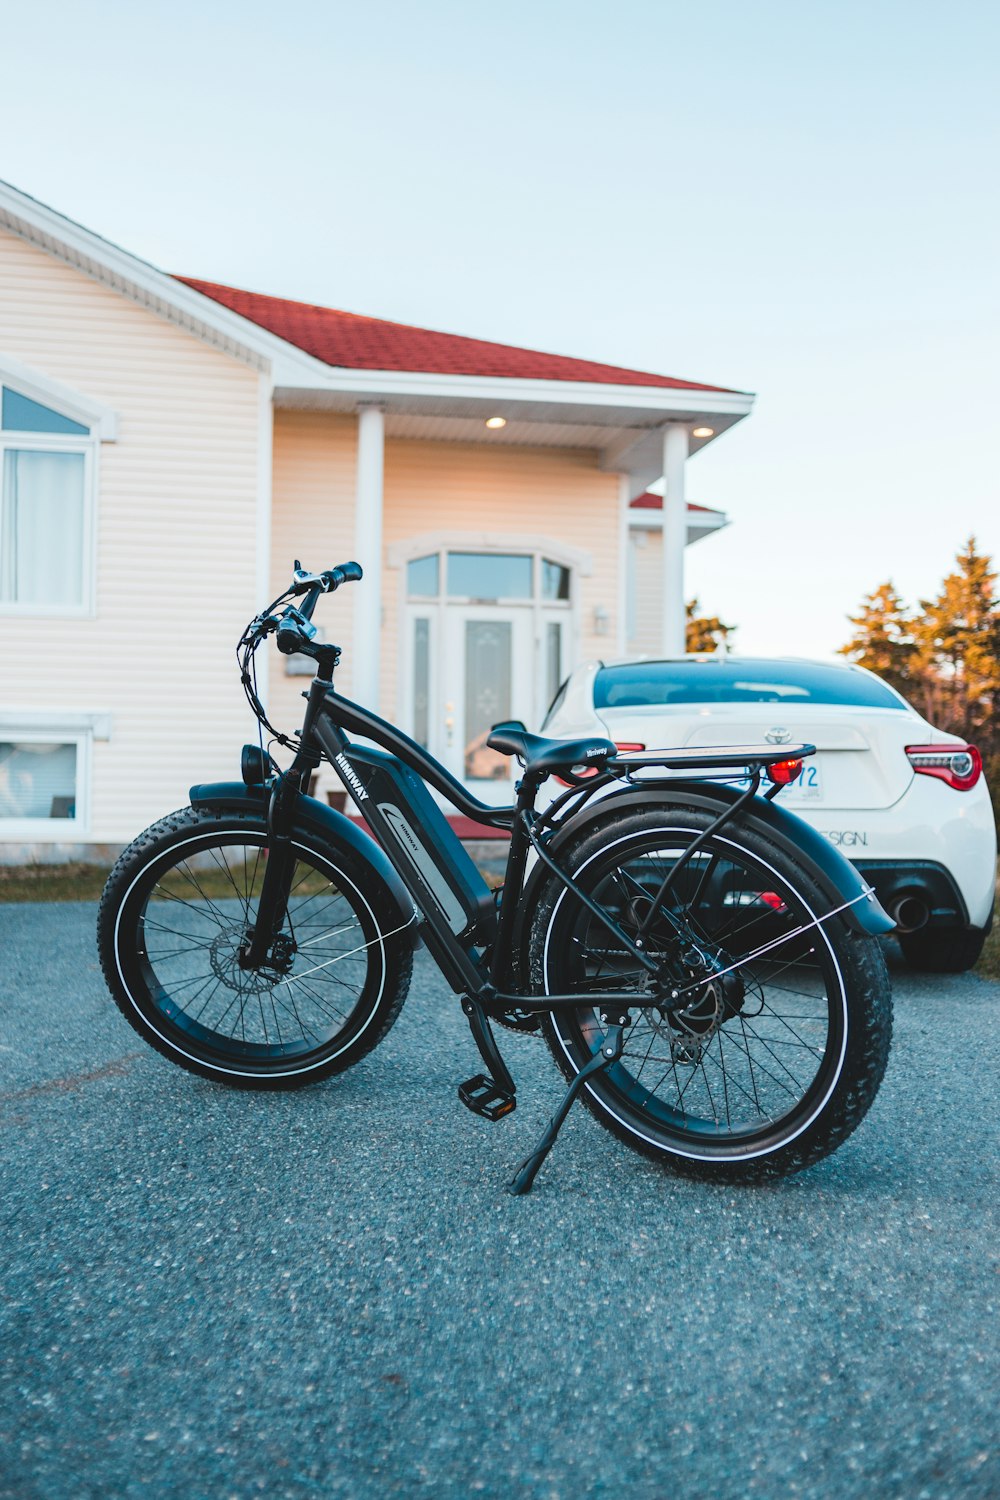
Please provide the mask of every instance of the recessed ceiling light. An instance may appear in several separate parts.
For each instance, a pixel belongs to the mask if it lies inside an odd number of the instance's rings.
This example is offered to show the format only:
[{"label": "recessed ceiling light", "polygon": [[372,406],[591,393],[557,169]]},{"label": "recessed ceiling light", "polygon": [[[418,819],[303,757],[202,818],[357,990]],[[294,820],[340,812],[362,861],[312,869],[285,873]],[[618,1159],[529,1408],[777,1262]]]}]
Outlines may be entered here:
[{"label": "recessed ceiling light", "polygon": [[697,438],[711,438],[714,434],[714,429],[707,426],[701,426],[693,429],[693,436]]},{"label": "recessed ceiling light", "polygon": [[486,419],[485,424],[487,428],[496,430],[501,429],[507,425],[507,419],[498,415]]}]

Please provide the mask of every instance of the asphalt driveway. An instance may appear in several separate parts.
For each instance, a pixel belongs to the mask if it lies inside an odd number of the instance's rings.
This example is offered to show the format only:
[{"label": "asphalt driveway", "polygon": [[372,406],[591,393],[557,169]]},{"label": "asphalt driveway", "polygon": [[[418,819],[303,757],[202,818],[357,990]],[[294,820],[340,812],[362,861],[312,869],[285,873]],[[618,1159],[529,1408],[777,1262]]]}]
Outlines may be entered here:
[{"label": "asphalt driveway", "polygon": [[978,978],[915,978],[896,967],[897,1038],[885,1086],[867,1122],[833,1159],[769,1189],[715,1189],[673,1178],[619,1145],[580,1110],[573,1115],[530,1198],[512,1200],[501,1187],[553,1108],[560,1084],[541,1042],[513,1037],[508,1052],[520,1085],[517,1114],[493,1126],[462,1111],[454,1087],[478,1065],[462,1016],[423,954],[404,1014],[380,1050],[343,1077],[292,1096],[233,1093],[180,1072],[143,1047],[106,996],[93,950],[92,905],[0,906],[0,1125],[3,1131],[3,1269],[0,1284],[0,1495],[56,1500],[66,1497],[481,1497],[577,1500],[581,1497],[996,1496],[998,1492],[997,1246],[998,985]]}]

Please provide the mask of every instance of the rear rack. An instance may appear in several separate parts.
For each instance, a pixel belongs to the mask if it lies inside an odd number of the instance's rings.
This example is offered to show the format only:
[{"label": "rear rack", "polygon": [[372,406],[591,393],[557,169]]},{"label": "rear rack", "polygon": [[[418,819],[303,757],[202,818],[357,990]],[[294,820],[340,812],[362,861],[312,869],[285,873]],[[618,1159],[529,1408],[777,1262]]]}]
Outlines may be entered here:
[{"label": "rear rack", "polygon": [[619,768],[628,770],[646,767],[658,767],[675,770],[764,767],[785,761],[802,759],[816,753],[815,745],[802,743],[780,745],[732,745],[636,751],[622,751],[605,763],[610,771]]}]

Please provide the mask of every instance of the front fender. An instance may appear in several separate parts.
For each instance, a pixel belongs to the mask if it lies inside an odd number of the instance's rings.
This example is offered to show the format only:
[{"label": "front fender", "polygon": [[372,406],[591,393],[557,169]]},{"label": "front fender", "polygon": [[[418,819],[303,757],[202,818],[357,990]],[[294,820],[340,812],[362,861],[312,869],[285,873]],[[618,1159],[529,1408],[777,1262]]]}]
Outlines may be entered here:
[{"label": "front fender", "polygon": [[[300,793],[297,798],[294,813],[294,827],[305,832],[313,828],[331,842],[347,848],[370,866],[388,888],[399,910],[401,923],[413,918],[415,909],[413,901],[380,845],[354,821],[318,800]],[[248,786],[242,782],[221,782],[193,786],[189,793],[192,806],[212,806],[221,809],[256,810],[266,815],[269,788],[265,786]],[[419,936],[415,922],[412,929],[415,942]]]},{"label": "front fender", "polygon": [[[762,797],[756,797],[738,817],[736,825],[757,830],[803,866],[828,898],[831,910],[853,901],[843,913],[845,921],[858,933],[879,937],[895,930],[895,923],[881,907],[867,883],[837,848],[797,815]],[[667,786],[632,787],[589,802],[562,825],[548,848],[553,856],[612,813],[666,806],[697,809],[718,816],[726,806],[731,806],[744,794],[723,783],[690,784],[678,781]],[[542,883],[551,873],[537,861],[526,882],[520,910],[526,913],[534,910]],[[518,933],[515,951],[520,953],[525,930]]]}]

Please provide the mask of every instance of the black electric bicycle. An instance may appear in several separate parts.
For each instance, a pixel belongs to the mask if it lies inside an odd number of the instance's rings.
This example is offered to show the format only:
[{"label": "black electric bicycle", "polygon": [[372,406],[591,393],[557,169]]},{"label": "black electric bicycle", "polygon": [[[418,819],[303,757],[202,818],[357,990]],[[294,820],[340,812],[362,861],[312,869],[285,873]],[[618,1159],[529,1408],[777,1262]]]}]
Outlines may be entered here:
[{"label": "black electric bicycle", "polygon": [[[415,944],[421,938],[460,1000],[486,1069],[457,1089],[464,1105],[494,1121],[514,1110],[517,1092],[490,1023],[542,1034],[570,1085],[545,1134],[509,1186],[526,1193],[578,1092],[600,1123],[633,1147],[686,1174],[745,1183],[802,1169],[837,1148],[865,1116],[883,1077],[891,1036],[891,992],[877,937],[894,926],[840,851],[772,800],[814,747],[757,745],[625,753],[601,737],[564,742],[531,735],[520,722],[497,725],[487,743],[523,765],[513,808],[481,804],[413,739],[332,688],[340,648],[318,642],[311,620],[320,596],[363,576],[356,562],[313,575],[296,563],[293,585],[247,626],[238,647],[243,684],[259,723],[294,754],[282,772],[261,744],[243,747],[242,781],[195,786],[190,806],[155,823],[126,849],[110,874],[97,920],[101,961],[112,995],[135,1031],[173,1063],[233,1086],[289,1089],[324,1078],[357,1062],[385,1036],[406,998]],[[270,725],[256,688],[253,653],[273,633],[281,653],[303,653],[316,662],[301,730],[291,739]],[[511,832],[505,881],[492,892],[456,836],[427,786],[472,820]],[[333,763],[369,829],[306,794],[323,758]],[[566,786],[543,811],[535,807],[539,786],[555,773]],[[348,731],[384,748],[350,741]]]}]

